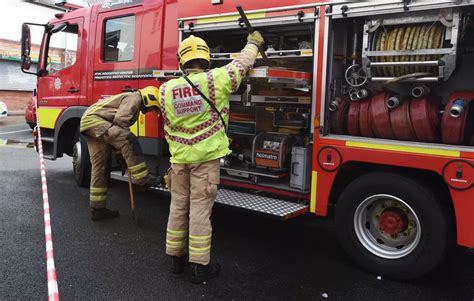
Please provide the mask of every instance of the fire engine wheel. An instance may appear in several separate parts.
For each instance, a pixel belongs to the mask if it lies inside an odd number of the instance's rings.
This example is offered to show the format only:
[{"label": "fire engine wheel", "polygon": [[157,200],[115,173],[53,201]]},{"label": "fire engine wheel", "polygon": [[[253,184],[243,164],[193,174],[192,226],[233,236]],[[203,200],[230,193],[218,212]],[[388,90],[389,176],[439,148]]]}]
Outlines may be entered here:
[{"label": "fire engine wheel", "polygon": [[450,212],[438,198],[436,193],[424,184],[409,177],[390,173],[372,173],[358,178],[349,184],[341,194],[337,202],[336,221],[336,229],[342,246],[357,264],[375,274],[398,280],[404,280],[417,278],[435,269],[447,254],[450,248],[454,243],[454,229]]},{"label": "fire engine wheel", "polygon": [[91,166],[89,154],[87,144],[85,140],[85,137],[78,132],[76,135],[75,143],[73,147],[73,162],[72,160],[73,165],[73,169],[76,182],[80,187],[89,187],[90,183],[91,171]]}]

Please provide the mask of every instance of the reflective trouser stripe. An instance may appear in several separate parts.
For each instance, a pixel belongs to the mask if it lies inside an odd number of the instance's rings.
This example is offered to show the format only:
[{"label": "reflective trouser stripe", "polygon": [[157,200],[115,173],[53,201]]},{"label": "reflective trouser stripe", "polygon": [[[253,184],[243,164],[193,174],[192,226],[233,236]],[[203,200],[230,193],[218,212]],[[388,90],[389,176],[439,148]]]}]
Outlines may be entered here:
[{"label": "reflective trouser stripe", "polygon": [[196,236],[190,235],[189,238],[190,243],[202,244],[207,243],[211,241],[211,235],[203,236]]},{"label": "reflective trouser stripe", "polygon": [[184,249],[186,243],[185,240],[181,241],[172,241],[167,239],[166,242],[166,246],[167,248],[178,249]]},{"label": "reflective trouser stripe", "polygon": [[136,174],[132,172],[132,176],[137,180],[139,180],[147,176],[148,176],[149,173],[147,169],[139,173],[136,173]]},{"label": "reflective trouser stripe", "polygon": [[97,202],[101,201],[105,201],[107,199],[107,195],[90,195],[90,201]]},{"label": "reflective trouser stripe", "polygon": [[144,168],[146,168],[146,164],[147,163],[144,162],[140,163],[136,165],[129,167],[129,170],[132,172],[136,172],[140,171]]},{"label": "reflective trouser stripe", "polygon": [[195,256],[206,256],[210,254],[211,246],[211,235],[198,236],[196,235],[190,235],[189,238],[189,254]]},{"label": "reflective trouser stripe", "polygon": [[108,188],[104,187],[105,188],[95,187],[90,187],[90,191],[92,192],[99,193],[107,192]]},{"label": "reflective trouser stripe", "polygon": [[186,239],[188,234],[188,230],[179,230],[167,229],[167,231],[166,248],[169,250],[173,250],[173,252],[184,253],[185,248],[186,244]]},{"label": "reflective trouser stripe", "polygon": [[199,256],[204,256],[208,254],[210,254],[211,247],[209,244],[209,246],[201,248],[198,248],[189,246],[189,253],[190,255]]},{"label": "reflective trouser stripe", "polygon": [[168,235],[172,235],[176,237],[185,237],[187,236],[187,232],[189,231],[185,230],[177,230],[167,229],[167,233]]},{"label": "reflective trouser stripe", "polygon": [[90,201],[93,202],[101,202],[106,200],[107,198],[107,187],[90,187]]},{"label": "reflective trouser stripe", "polygon": [[129,167],[130,172],[132,176],[133,176],[135,180],[139,180],[147,176],[148,176],[149,173],[145,162],[143,162],[136,165]]}]

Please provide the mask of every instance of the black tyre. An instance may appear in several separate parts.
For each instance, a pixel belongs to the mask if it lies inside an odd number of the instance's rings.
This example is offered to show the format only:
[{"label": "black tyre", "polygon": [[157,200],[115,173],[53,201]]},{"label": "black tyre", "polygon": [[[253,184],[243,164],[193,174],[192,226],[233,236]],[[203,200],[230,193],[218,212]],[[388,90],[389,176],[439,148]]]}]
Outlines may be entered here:
[{"label": "black tyre", "polygon": [[371,173],[358,178],[349,184],[343,191],[338,200],[336,210],[336,228],[340,242],[345,250],[358,265],[375,274],[398,280],[407,280],[416,278],[430,272],[440,264],[454,244],[455,233],[452,214],[436,193],[421,182],[405,176],[389,173]]},{"label": "black tyre", "polygon": [[89,153],[85,136],[81,134],[77,130],[76,136],[75,143],[73,147],[73,170],[75,179],[77,184],[81,187],[89,187],[91,178],[91,166]]}]

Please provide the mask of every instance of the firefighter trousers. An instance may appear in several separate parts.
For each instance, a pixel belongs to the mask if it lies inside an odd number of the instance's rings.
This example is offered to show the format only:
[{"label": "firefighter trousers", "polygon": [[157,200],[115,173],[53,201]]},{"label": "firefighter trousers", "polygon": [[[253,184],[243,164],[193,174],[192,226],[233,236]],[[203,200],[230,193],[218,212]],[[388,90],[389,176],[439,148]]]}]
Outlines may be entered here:
[{"label": "firefighter trousers", "polygon": [[138,184],[144,181],[150,176],[142,153],[135,150],[133,145],[127,140],[128,130],[118,131],[115,130],[113,136],[108,132],[100,136],[95,136],[92,129],[85,132],[86,135],[92,170],[91,173],[90,198],[90,206],[94,208],[105,208],[106,204],[110,167],[109,169],[111,152],[115,150],[119,150],[125,161],[132,176],[133,182]]},{"label": "firefighter trousers", "polygon": [[206,265],[210,262],[211,242],[212,233],[211,218],[212,209],[217,193],[218,186],[220,178],[220,160],[216,159],[208,162],[193,164],[173,164],[168,175],[168,186],[171,191],[171,201],[166,240],[166,254],[174,256],[184,256],[186,251],[186,242],[189,237],[189,262]]}]

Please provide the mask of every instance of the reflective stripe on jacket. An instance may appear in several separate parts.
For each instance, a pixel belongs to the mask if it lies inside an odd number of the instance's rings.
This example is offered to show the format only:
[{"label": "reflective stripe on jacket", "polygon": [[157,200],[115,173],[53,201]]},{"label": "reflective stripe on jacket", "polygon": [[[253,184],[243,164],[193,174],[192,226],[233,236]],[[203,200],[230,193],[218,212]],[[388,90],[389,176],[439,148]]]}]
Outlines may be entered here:
[{"label": "reflective stripe on jacket", "polygon": [[142,103],[142,100],[139,92],[130,92],[116,95],[101,100],[89,107],[81,118],[80,131],[84,132],[90,129],[94,129],[94,136],[102,136],[113,124],[123,129],[127,129],[137,121]]},{"label": "reflective stripe on jacket", "polygon": [[[229,140],[225,132],[224,126],[218,115],[198,93],[188,84],[184,78],[178,78],[165,83],[160,87],[161,103],[162,111],[165,122],[165,130],[171,156],[170,163],[200,163],[220,158],[229,154]],[[245,68],[239,63],[234,61],[223,67],[216,68],[206,72],[192,73],[187,76],[216,106],[227,124],[229,116],[229,98],[231,93],[236,91],[245,73]]]}]

